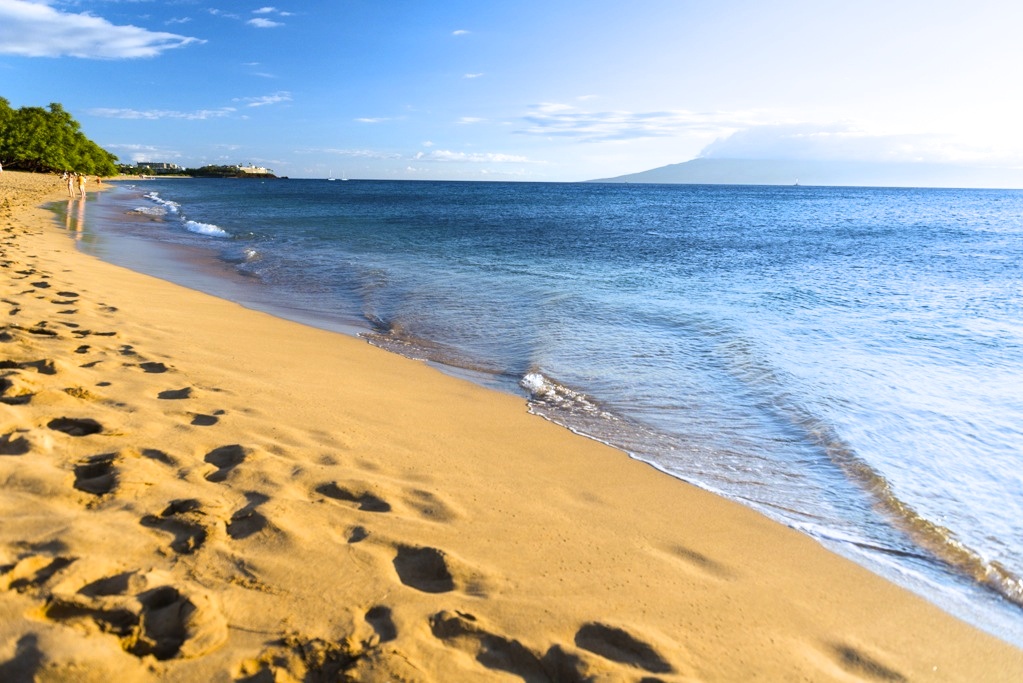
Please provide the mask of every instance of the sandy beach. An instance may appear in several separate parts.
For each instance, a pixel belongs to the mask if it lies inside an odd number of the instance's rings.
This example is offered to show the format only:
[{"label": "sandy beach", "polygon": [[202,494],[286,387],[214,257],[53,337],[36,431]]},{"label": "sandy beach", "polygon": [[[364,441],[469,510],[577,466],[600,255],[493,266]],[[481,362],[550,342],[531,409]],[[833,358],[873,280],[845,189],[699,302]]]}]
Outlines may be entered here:
[{"label": "sandy beach", "polygon": [[621,453],[530,415],[520,398],[487,390],[346,336],[302,326],[83,256],[41,203],[67,198],[59,177],[4,172],[0,177],[0,417],[0,681],[622,681],[1023,681],[1023,653],[757,513],[674,479]]}]

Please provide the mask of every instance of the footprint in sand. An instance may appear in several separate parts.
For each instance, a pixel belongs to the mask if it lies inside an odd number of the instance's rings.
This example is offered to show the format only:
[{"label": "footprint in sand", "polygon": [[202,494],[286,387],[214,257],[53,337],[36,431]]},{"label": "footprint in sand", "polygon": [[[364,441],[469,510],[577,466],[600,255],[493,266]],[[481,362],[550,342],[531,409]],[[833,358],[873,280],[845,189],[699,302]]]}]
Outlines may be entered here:
[{"label": "footprint in sand", "polygon": [[424,517],[433,521],[442,522],[451,522],[457,519],[458,515],[455,510],[437,495],[429,491],[416,489],[408,491],[404,499],[407,504],[418,512]]},{"label": "footprint in sand", "polygon": [[24,405],[31,402],[36,392],[36,387],[29,381],[17,374],[12,374],[0,378],[0,403],[11,405]]},{"label": "footprint in sand", "polygon": [[63,417],[56,418],[47,423],[47,427],[53,430],[61,432],[74,437],[82,437],[102,432],[103,428],[99,422],[90,418],[74,418]]},{"label": "footprint in sand", "polygon": [[190,424],[194,426],[211,426],[215,425],[219,422],[219,418],[215,415],[199,414],[192,414],[192,419]]},{"label": "footprint in sand", "polygon": [[206,454],[204,461],[217,467],[219,469],[205,476],[208,481],[217,483],[225,481],[232,470],[243,462],[248,456],[251,451],[240,445],[235,444],[220,447]]},{"label": "footprint in sand", "polygon": [[485,628],[474,615],[459,611],[443,611],[430,617],[431,633],[448,645],[471,654],[480,664],[490,669],[504,671],[528,681],[573,681],[592,680],[576,675],[558,675],[567,669],[560,660],[563,656],[560,648],[554,647],[542,658],[519,641],[498,634]]},{"label": "footprint in sand", "polygon": [[117,455],[112,453],[93,456],[75,465],[74,470],[75,481],[73,485],[75,489],[99,496],[105,495],[113,491],[118,485],[118,472],[114,465]]},{"label": "footprint in sand", "polygon": [[841,643],[837,643],[830,646],[830,650],[842,667],[858,677],[865,677],[870,679],[895,683],[903,683],[908,680],[903,674],[882,664],[855,648]]},{"label": "footprint in sand", "polygon": [[16,564],[6,567],[0,567],[0,589],[7,589],[22,593],[39,588],[61,570],[75,562],[77,558],[60,556],[56,557],[44,555],[30,555],[20,559]]},{"label": "footprint in sand", "polygon": [[316,492],[335,500],[350,502],[358,504],[358,509],[370,512],[382,513],[391,512],[391,505],[381,498],[367,491],[354,491],[340,486],[334,482],[328,482],[315,487]]},{"label": "footprint in sand", "polygon": [[0,455],[9,456],[17,456],[24,455],[30,452],[33,446],[30,441],[23,433],[15,432],[0,436]]},{"label": "footprint in sand", "polygon": [[255,492],[245,492],[247,504],[234,513],[227,525],[227,533],[233,540],[242,540],[256,534],[266,528],[269,524],[267,519],[257,508],[269,500],[268,496]]},{"label": "footprint in sand", "polygon": [[207,518],[200,501],[193,499],[180,499],[172,501],[159,515],[146,515],[140,521],[141,525],[151,528],[155,528],[172,534],[174,538],[170,544],[171,549],[178,554],[191,554],[200,549],[207,539],[209,535]]},{"label": "footprint in sand", "polygon": [[670,673],[675,670],[666,659],[650,645],[638,639],[623,629],[592,621],[580,628],[575,637],[576,646],[612,661],[641,668],[652,673]]},{"label": "footprint in sand", "polygon": [[38,361],[22,362],[12,361],[8,360],[0,361],[0,369],[30,369],[40,374],[49,375],[53,375],[57,374],[57,370],[55,362],[49,359],[43,359]]},{"label": "footprint in sand", "polygon": [[228,639],[227,622],[213,596],[198,586],[173,579],[169,574],[151,571],[146,573],[126,572],[94,581],[69,594],[54,594],[48,599],[42,614],[51,621],[73,624],[80,622],[91,623],[93,628],[118,637],[124,650],[139,658],[150,656],[160,661],[199,657],[217,648]]},{"label": "footprint in sand", "polygon": [[178,390],[166,390],[158,393],[157,398],[164,400],[180,400],[192,398],[193,390],[191,387],[186,387]]},{"label": "footprint in sand", "polygon": [[392,641],[397,638],[398,633],[392,617],[392,610],[388,607],[379,605],[373,607],[366,612],[365,617],[366,622],[371,626],[377,635],[381,644]]},{"label": "footprint in sand", "polygon": [[454,579],[449,569],[445,553],[440,550],[430,547],[415,547],[402,545],[397,547],[397,554],[392,562],[401,582],[405,585],[427,593],[443,593],[453,591],[455,587]]},{"label": "footprint in sand", "polygon": [[158,362],[144,362],[139,364],[139,366],[144,372],[157,374],[166,372],[170,369],[164,363]]}]

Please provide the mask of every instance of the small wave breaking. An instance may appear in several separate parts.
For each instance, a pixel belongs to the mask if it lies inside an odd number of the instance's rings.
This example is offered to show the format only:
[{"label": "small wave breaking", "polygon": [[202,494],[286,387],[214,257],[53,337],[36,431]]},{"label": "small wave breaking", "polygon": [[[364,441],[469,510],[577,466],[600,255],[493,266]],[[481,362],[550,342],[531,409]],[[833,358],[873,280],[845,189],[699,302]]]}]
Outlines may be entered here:
[{"label": "small wave breaking", "polygon": [[520,386],[528,392],[532,401],[544,404],[549,407],[567,411],[571,413],[583,413],[591,417],[606,419],[614,419],[613,415],[602,409],[588,396],[556,382],[547,377],[539,371],[533,371],[524,375],[520,382]]},{"label": "small wave breaking", "polygon": [[161,207],[168,213],[178,214],[180,210],[180,205],[175,202],[161,198],[156,191],[145,194],[144,197]]},{"label": "small wave breaking", "polygon": [[231,236],[228,232],[216,225],[190,220],[186,220],[184,223],[185,228],[191,232],[208,236],[221,238]]},{"label": "small wave breaking", "polygon": [[181,214],[181,206],[176,202],[162,198],[156,190],[143,195],[144,198],[154,203],[155,206],[135,208],[132,213],[155,216],[175,215],[180,218],[182,226],[188,231],[193,233],[211,237],[222,238],[231,237],[230,233],[217,225],[189,219]]}]

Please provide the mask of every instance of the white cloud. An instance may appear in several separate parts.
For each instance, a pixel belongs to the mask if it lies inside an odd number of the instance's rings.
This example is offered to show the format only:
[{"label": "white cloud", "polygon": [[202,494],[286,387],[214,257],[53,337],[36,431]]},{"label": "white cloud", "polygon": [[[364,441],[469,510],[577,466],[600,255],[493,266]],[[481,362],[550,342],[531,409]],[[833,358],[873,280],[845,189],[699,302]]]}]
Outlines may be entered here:
[{"label": "white cloud", "polygon": [[910,162],[933,162],[976,161],[993,156],[988,151],[958,141],[946,135],[912,133],[908,134],[871,132],[846,124],[821,125],[817,124],[791,124],[787,125],[765,125],[740,130],[707,146],[699,156],[707,158],[755,159],[783,159],[833,161]]},{"label": "white cloud", "polygon": [[254,18],[247,21],[246,24],[259,28],[273,28],[283,26],[283,23],[261,18]]},{"label": "white cloud", "polygon": [[484,76],[484,73],[467,73],[465,74],[464,74],[463,78],[468,79],[476,79]]},{"label": "white cloud", "polygon": [[318,148],[317,148],[313,149],[300,150],[301,153],[307,153],[320,155],[325,154],[330,154],[355,158],[368,159],[381,159],[394,160],[403,158],[401,154],[386,152],[382,152],[373,150],[359,149]]},{"label": "white cloud", "polygon": [[62,12],[42,2],[30,0],[0,0],[0,53],[31,57],[54,57],[67,56],[98,59],[117,59],[153,57],[166,50],[206,41],[165,32],[156,32],[130,25],[117,26],[98,16]]},{"label": "white cloud", "polygon": [[541,103],[532,107],[532,112],[524,117],[528,127],[516,131],[523,134],[570,138],[585,142],[600,142],[662,137],[671,137],[694,133],[726,135],[742,128],[763,123],[764,115],[758,112],[693,112],[685,110],[673,110],[646,112],[616,111],[593,112],[581,110],[573,106],[559,103]]},{"label": "white cloud", "polygon": [[232,13],[226,12],[216,9],[208,9],[207,11],[212,15],[232,19],[240,20],[242,16]]},{"label": "white cloud", "polygon": [[428,152],[418,152],[413,158],[418,161],[459,162],[482,163],[532,163],[528,158],[523,156],[498,153],[475,153],[457,152],[445,150],[435,150]]},{"label": "white cloud", "polygon": [[116,152],[122,159],[126,156],[134,162],[145,161],[155,161],[153,160],[165,161],[169,159],[178,159],[182,156],[180,152],[168,150],[150,145],[136,144],[108,144],[103,146],[109,150]]},{"label": "white cloud", "polygon": [[199,110],[188,112],[169,110],[139,110],[127,108],[97,108],[89,110],[89,114],[97,117],[136,120],[157,120],[168,119],[191,120],[203,120],[227,117],[236,112],[234,107],[225,107],[220,109],[208,110]]},{"label": "white cloud", "polygon": [[277,9],[273,7],[264,7],[253,10],[253,14],[261,14],[276,13]]},{"label": "white cloud", "polygon": [[459,30],[454,30],[452,33],[453,36],[460,36],[467,35],[471,32],[470,31],[462,29],[457,29]]},{"label": "white cloud", "polygon": [[245,103],[249,107],[258,107],[292,101],[291,92],[281,91],[271,95],[256,97],[240,98],[236,98],[232,101]]},{"label": "white cloud", "polygon": [[480,123],[485,121],[485,119],[477,117],[472,117],[467,116],[461,117],[458,121],[458,123],[463,124],[471,124]]}]

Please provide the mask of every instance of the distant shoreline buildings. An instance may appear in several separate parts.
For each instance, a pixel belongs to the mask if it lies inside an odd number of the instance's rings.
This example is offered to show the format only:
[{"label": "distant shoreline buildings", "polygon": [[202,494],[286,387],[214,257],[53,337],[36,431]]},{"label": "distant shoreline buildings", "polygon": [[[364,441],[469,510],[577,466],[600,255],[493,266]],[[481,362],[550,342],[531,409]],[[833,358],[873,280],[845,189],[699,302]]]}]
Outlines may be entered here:
[{"label": "distant shoreline buildings", "polygon": [[140,161],[135,163],[134,167],[130,166],[122,167],[122,172],[138,175],[185,175],[205,177],[275,177],[271,169],[250,164],[224,165],[208,165],[195,169],[187,169],[173,163],[163,162]]}]

